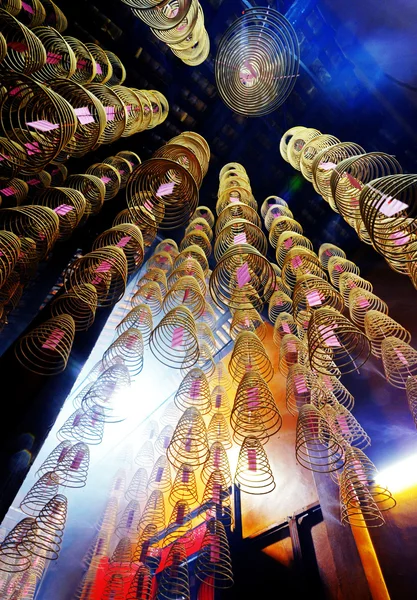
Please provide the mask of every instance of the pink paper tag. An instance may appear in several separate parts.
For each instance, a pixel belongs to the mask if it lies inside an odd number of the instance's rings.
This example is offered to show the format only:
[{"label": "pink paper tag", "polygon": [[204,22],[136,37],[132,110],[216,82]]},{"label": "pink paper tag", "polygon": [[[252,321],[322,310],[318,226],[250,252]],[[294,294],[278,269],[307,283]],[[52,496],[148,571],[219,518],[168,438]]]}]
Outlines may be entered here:
[{"label": "pink paper tag", "polygon": [[47,63],[52,64],[57,64],[61,61],[62,57],[63,56],[56,53],[50,52],[48,52],[47,55]]},{"label": "pink paper tag", "polygon": [[118,171],[120,175],[124,175],[125,174],[125,170],[119,169],[119,171]]},{"label": "pink paper tag", "polygon": [[221,452],[220,448],[216,447],[215,449],[214,456],[214,464],[215,468],[219,468],[220,467],[221,459]]},{"label": "pink paper tag", "polygon": [[240,199],[239,198],[230,196],[229,199],[229,201],[233,203],[240,202]]},{"label": "pink paper tag", "polygon": [[409,235],[402,232],[397,231],[397,232],[392,233],[389,235],[390,239],[393,239],[395,245],[402,245],[407,243],[410,242],[410,237]]},{"label": "pink paper tag", "polygon": [[221,407],[222,400],[222,396],[221,394],[217,394],[216,396],[215,403],[215,408],[217,409]]},{"label": "pink paper tag", "polygon": [[87,65],[87,61],[83,59],[79,59],[77,62],[77,69],[81,69]]},{"label": "pink paper tag", "polygon": [[171,347],[174,348],[180,346],[182,346],[183,342],[184,329],[181,325],[180,327],[176,327],[173,331],[172,338]]},{"label": "pink paper tag", "polygon": [[102,75],[103,73],[101,65],[97,62],[96,63],[96,72],[98,75]]},{"label": "pink paper tag", "polygon": [[294,377],[294,382],[297,393],[302,394],[302,393],[306,393],[308,392],[308,388],[307,388],[305,379],[304,375],[300,374],[296,374]]},{"label": "pink paper tag", "polygon": [[337,166],[335,163],[331,162],[322,162],[324,163],[320,163],[319,166],[320,168],[326,171],[332,170]]},{"label": "pink paper tag", "polygon": [[185,513],[185,508],[186,508],[184,504],[180,504],[178,507],[176,519],[176,523],[180,525],[181,525],[184,523]]},{"label": "pink paper tag", "polygon": [[220,504],[221,500],[221,485],[217,482],[215,482],[213,486],[213,502],[217,504]]},{"label": "pink paper tag", "polygon": [[287,351],[286,354],[297,354],[297,346],[295,342],[296,341],[290,340],[287,343],[286,347]]},{"label": "pink paper tag", "polygon": [[295,269],[301,266],[302,264],[302,260],[300,256],[298,255],[291,259],[291,264],[294,269]]},{"label": "pink paper tag", "polygon": [[39,147],[39,143],[37,142],[33,142],[31,143],[29,142],[24,144],[25,146],[28,150],[28,154],[29,156],[37,153],[41,153],[41,151]]},{"label": "pink paper tag", "polygon": [[112,265],[109,261],[103,260],[96,269],[95,272],[98,273],[108,272],[111,269]]},{"label": "pink paper tag", "polygon": [[0,189],[0,193],[7,197],[11,196],[15,194],[16,190],[15,191],[12,187],[8,187],[6,188]]},{"label": "pink paper tag", "polygon": [[31,14],[35,14],[35,12],[33,8],[29,5],[26,3],[22,1],[21,3],[23,10],[30,13]]},{"label": "pink paper tag", "polygon": [[343,273],[343,269],[341,265],[339,264],[335,264],[334,266],[334,270],[339,273]]},{"label": "pink paper tag", "polygon": [[115,117],[115,107],[111,106],[106,106],[105,108],[104,106],[107,121],[114,121]]},{"label": "pink paper tag", "polygon": [[203,230],[203,226],[200,224],[196,224],[194,227],[195,230]]},{"label": "pink paper tag", "polygon": [[162,198],[164,196],[171,194],[174,188],[175,184],[174,182],[164,184],[160,185],[155,195],[158,197]]},{"label": "pink paper tag", "polygon": [[327,388],[332,391],[333,389],[333,385],[331,377],[328,375],[324,375],[323,377],[323,381]]},{"label": "pink paper tag", "polygon": [[345,415],[340,415],[340,414],[336,416],[336,419],[342,433],[343,434],[349,435],[350,433],[350,429]]},{"label": "pink paper tag", "polygon": [[148,211],[152,211],[153,207],[153,204],[149,201],[147,200],[144,204],[144,206]]},{"label": "pink paper tag", "polygon": [[312,290],[306,293],[306,298],[308,303],[310,307],[317,306],[322,304],[323,297],[321,293],[316,290]]},{"label": "pink paper tag", "polygon": [[33,179],[31,179],[27,181],[27,184],[30,185],[36,185],[40,183],[40,180],[35,178]]},{"label": "pink paper tag", "polygon": [[126,348],[129,349],[135,348],[134,347],[138,339],[136,334],[132,333],[127,336],[126,344]]},{"label": "pink paper tag", "polygon": [[248,469],[252,471],[256,471],[257,469],[257,461],[256,450],[254,449],[248,449]]},{"label": "pink paper tag", "polygon": [[163,251],[168,252],[168,253],[171,252],[172,248],[170,245],[166,244],[163,248]]},{"label": "pink paper tag", "polygon": [[59,128],[59,124],[53,124],[48,121],[44,120],[38,120],[40,121],[28,122],[25,124],[32,127],[35,129],[42,131],[47,131],[54,130]]},{"label": "pink paper tag", "polygon": [[210,552],[210,562],[215,563],[216,563],[220,561],[220,539],[218,535],[217,534],[213,534],[209,537],[211,537]]},{"label": "pink paper tag", "polygon": [[326,250],[325,250],[324,254],[329,257],[332,257],[333,256],[332,252],[328,249]]},{"label": "pink paper tag", "polygon": [[[28,48],[26,44],[22,42],[15,41],[11,41],[7,43],[8,48],[12,48],[11,49],[21,53],[25,52]],[[21,89],[19,88],[14,88],[19,90]]]},{"label": "pink paper tag", "polygon": [[370,304],[368,300],[364,297],[361,297],[357,300],[357,304],[362,308],[366,308],[370,306]]},{"label": "pink paper tag", "polygon": [[341,345],[338,339],[335,334],[334,329],[330,326],[320,325],[318,328],[320,332],[323,337],[323,341],[326,346],[329,347],[341,347]]},{"label": "pink paper tag", "polygon": [[62,339],[66,333],[62,330],[57,328],[57,329],[53,330],[45,342],[42,346],[43,349],[47,349],[54,350]]},{"label": "pink paper tag", "polygon": [[286,333],[291,333],[291,331],[290,327],[287,322],[282,322],[284,323],[281,323],[282,330]]},{"label": "pink paper tag", "polygon": [[408,360],[406,358],[399,348],[394,348],[394,351],[401,362],[406,366],[410,365],[409,364]]},{"label": "pink paper tag", "polygon": [[353,207],[359,207],[359,200],[357,198],[353,197],[350,200],[350,205]]},{"label": "pink paper tag", "polygon": [[164,471],[164,468],[160,467],[158,467],[155,479],[155,482],[159,483],[160,482],[161,482]]},{"label": "pink paper tag", "polygon": [[132,106],[130,105],[126,105],[126,109],[129,116],[130,115],[132,111]]},{"label": "pink paper tag", "polygon": [[245,285],[250,282],[251,278],[249,271],[249,268],[247,263],[245,262],[241,267],[237,268],[236,272],[238,287],[241,288]]},{"label": "pink paper tag", "polygon": [[348,173],[343,174],[345,175],[351,185],[355,188],[359,190],[363,189],[362,188],[362,184],[354,177],[350,174]]},{"label": "pink paper tag", "polygon": [[56,214],[60,216],[64,216],[68,213],[72,211],[75,208],[72,206],[64,204],[63,204],[61,205],[60,205],[54,209],[53,209]]},{"label": "pink paper tag", "polygon": [[163,445],[164,449],[167,449],[170,443],[170,439],[172,439],[168,436],[165,436],[163,441]]},{"label": "pink paper tag", "polygon": [[259,407],[259,389],[256,387],[247,390],[247,406],[250,411]]},{"label": "pink paper tag", "polygon": [[100,178],[102,182],[103,181],[106,184],[110,182],[111,180],[112,179],[106,176],[104,176]]},{"label": "pink paper tag", "polygon": [[183,470],[182,473],[182,482],[185,483],[189,483],[190,476],[190,472],[186,470]]},{"label": "pink paper tag", "polygon": [[79,469],[85,456],[85,452],[83,450],[79,450],[74,457],[74,458],[70,466],[70,469],[75,471]]},{"label": "pink paper tag", "polygon": [[190,293],[190,289],[188,288],[187,288],[184,293],[183,299],[183,303],[184,301],[185,303],[188,298]]},{"label": "pink paper tag", "polygon": [[234,237],[234,244],[246,244],[247,242],[246,234],[247,233],[243,232],[235,236]]},{"label": "pink paper tag", "polygon": [[287,250],[291,248],[293,244],[293,241],[291,237],[289,238],[287,238],[284,242],[284,246]]},{"label": "pink paper tag", "polygon": [[132,236],[125,236],[121,238],[121,240],[117,243],[117,247],[121,247],[121,248],[125,247],[130,240],[131,240]]},{"label": "pink paper tag", "polygon": [[188,436],[185,441],[184,450],[187,452],[191,452],[192,446],[192,439],[190,433],[190,431],[188,435]]},{"label": "pink paper tag", "polygon": [[199,380],[194,380],[192,383],[190,391],[190,397],[194,399],[198,398],[200,394],[201,381]]},{"label": "pink paper tag", "polygon": [[92,122],[94,122],[94,117],[92,116],[88,107],[83,107],[75,109],[74,110],[74,111],[80,123],[84,125],[84,124],[88,124]]},{"label": "pink paper tag", "polygon": [[403,211],[408,208],[408,205],[404,203],[399,200],[385,194],[380,193],[381,197],[384,201],[383,204],[378,207],[379,211],[388,217],[394,216],[396,214]]}]

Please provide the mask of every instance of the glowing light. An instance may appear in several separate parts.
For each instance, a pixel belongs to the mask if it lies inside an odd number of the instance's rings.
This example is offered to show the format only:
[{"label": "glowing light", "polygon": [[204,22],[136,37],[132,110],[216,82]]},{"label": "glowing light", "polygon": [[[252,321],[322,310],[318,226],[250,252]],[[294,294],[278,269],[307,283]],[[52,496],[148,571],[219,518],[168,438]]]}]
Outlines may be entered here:
[{"label": "glowing light", "polygon": [[376,478],[377,483],[385,486],[394,494],[405,490],[417,485],[417,454],[415,454],[381,471]]}]

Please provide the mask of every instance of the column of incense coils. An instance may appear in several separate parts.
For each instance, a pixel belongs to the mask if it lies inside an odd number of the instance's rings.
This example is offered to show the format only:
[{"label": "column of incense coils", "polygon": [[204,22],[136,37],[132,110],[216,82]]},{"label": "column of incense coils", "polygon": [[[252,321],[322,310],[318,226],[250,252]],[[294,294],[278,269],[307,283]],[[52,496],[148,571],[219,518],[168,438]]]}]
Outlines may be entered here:
[{"label": "column of incense coils", "polygon": [[299,126],[290,129],[281,137],[280,148],[281,156],[304,176],[335,212],[339,213],[350,226],[354,228],[361,241],[370,245],[384,257],[390,267],[397,272],[409,276],[414,286],[417,287],[417,263],[416,259],[417,239],[415,232],[417,176],[403,173],[402,167],[394,156],[381,152],[367,152],[358,144],[351,142],[342,142],[333,136],[311,128]]},{"label": "column of incense coils", "polygon": [[198,0],[172,0],[159,2],[152,0],[121,0],[130,7],[134,15],[150,26],[152,32],[158,39],[167,44],[174,54],[186,64],[192,66],[201,65],[207,58],[210,51],[210,40],[204,25],[204,16],[202,8]]},{"label": "column of incense coils", "polygon": [[[274,325],[274,341],[279,349],[279,371],[287,378],[286,401],[288,411],[297,418],[296,447],[297,461],[303,466],[318,473],[329,473],[340,486],[341,521],[356,526],[379,526],[385,523],[383,512],[395,506],[395,501],[389,491],[379,483],[376,468],[363,452],[371,440],[351,412],[354,405],[354,398],[340,381],[342,375],[358,369],[381,342],[382,329],[372,335],[369,324],[379,322],[387,334],[398,332],[398,344],[408,337],[404,329],[387,316],[387,305],[372,293],[372,285],[360,277],[358,266],[346,259],[344,252],[331,244],[322,244],[317,256],[309,239],[304,236],[301,225],[294,220],[285,201],[277,197],[270,197],[263,203],[263,214],[270,241],[276,251],[277,268],[276,289],[269,302],[269,316]],[[351,320],[342,314],[346,307]],[[381,343],[386,344],[389,337]]]}]

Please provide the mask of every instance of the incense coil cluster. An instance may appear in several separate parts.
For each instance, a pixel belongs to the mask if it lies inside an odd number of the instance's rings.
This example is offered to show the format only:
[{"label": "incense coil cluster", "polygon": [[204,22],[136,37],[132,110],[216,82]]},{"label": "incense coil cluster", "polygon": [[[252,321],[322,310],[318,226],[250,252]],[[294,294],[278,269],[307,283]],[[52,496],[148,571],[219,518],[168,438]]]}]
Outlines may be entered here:
[{"label": "incense coil cluster", "polygon": [[370,340],[371,344],[371,353],[378,358],[381,358],[382,352],[382,344],[385,338],[392,337],[396,338],[409,345],[411,338],[410,332],[397,322],[386,314],[377,310],[370,309],[366,313],[364,319],[364,326],[366,334]]},{"label": "incense coil cluster", "polygon": [[383,339],[381,346],[381,352],[385,375],[387,380],[394,386],[401,389],[406,389],[408,379],[414,377],[417,373],[417,351],[400,338],[390,336]]},{"label": "incense coil cluster", "polygon": [[140,535],[144,533],[146,527],[150,525],[155,528],[155,532],[162,532],[165,528],[166,525],[165,520],[165,515],[164,494],[159,490],[154,490],[149,496],[144,508],[142,514],[139,524],[138,529]]},{"label": "incense coil cluster", "polygon": [[[67,440],[73,440],[86,443],[90,445],[96,445],[101,443],[103,438],[104,430],[103,412],[98,406],[94,406],[90,409],[85,410],[81,408],[77,409],[67,420],[57,433],[58,439]],[[83,398],[86,393],[83,393]]]},{"label": "incense coil cluster", "polygon": [[292,247],[287,253],[282,266],[282,271],[281,275],[283,280],[291,290],[293,290],[298,278],[304,275],[314,275],[327,281],[328,279],[327,273],[322,269],[321,264],[316,254],[311,250],[301,247]]},{"label": "incense coil cluster", "polygon": [[265,219],[267,213],[271,206],[276,205],[278,205],[283,206],[288,208],[288,203],[283,199],[277,196],[271,195],[273,196],[268,196],[263,202],[261,206],[260,212],[263,219]]},{"label": "incense coil cluster", "polygon": [[224,207],[222,211],[218,215],[216,223],[215,232],[217,236],[220,231],[232,221],[236,219],[242,219],[249,223],[251,223],[259,228],[262,226],[262,222],[256,210],[247,204],[237,201],[239,202],[233,202]]},{"label": "incense coil cluster", "polygon": [[[294,308],[293,312],[295,321],[301,326],[304,319],[319,308],[325,307],[332,308],[340,312],[344,310],[344,302],[341,294],[326,281],[320,277],[309,275],[303,275],[298,277],[293,292],[293,304]],[[353,319],[352,319],[355,324],[360,325]]]},{"label": "incense coil cluster", "polygon": [[253,370],[260,374],[267,383],[272,379],[274,373],[274,369],[262,343],[254,332],[240,332],[236,339],[232,354],[228,367],[228,369],[234,381],[240,381],[246,372]]},{"label": "incense coil cluster", "polygon": [[299,66],[299,53],[297,36],[291,24],[278,11],[262,8],[254,8],[248,10],[231,25],[223,35],[218,46],[215,64],[216,83],[223,101],[234,111],[245,116],[263,116],[277,109],[289,96],[295,84]]},{"label": "incense coil cluster", "polygon": [[53,471],[46,473],[32,486],[23,499],[20,504],[20,509],[26,514],[32,517],[36,517],[45,504],[57,494],[60,483],[60,477],[56,472]]},{"label": "incense coil cluster", "polygon": [[346,307],[349,307],[349,299],[351,290],[355,288],[359,288],[367,291],[368,292],[372,292],[373,288],[372,284],[368,281],[359,276],[354,273],[346,272],[340,273],[339,282],[339,290],[343,297]]},{"label": "incense coil cluster", "polygon": [[195,245],[191,245],[185,250],[181,252],[177,256],[174,261],[173,266],[174,271],[185,264],[185,268],[188,268],[188,261],[192,259],[196,260],[199,264],[205,276],[208,274],[209,268],[208,262],[206,257],[203,251],[199,246]]},{"label": "incense coil cluster", "polygon": [[39,514],[33,521],[30,528],[22,541],[22,546],[25,551],[33,555],[50,560],[56,560],[58,559],[65,527],[67,512],[67,498],[61,494],[57,494],[43,507]]},{"label": "incense coil cluster", "polygon": [[126,159],[119,155],[115,155],[108,158],[103,161],[104,164],[108,164],[113,167],[117,170],[120,176],[120,189],[124,189],[126,186],[129,177],[133,170],[132,164]]}]

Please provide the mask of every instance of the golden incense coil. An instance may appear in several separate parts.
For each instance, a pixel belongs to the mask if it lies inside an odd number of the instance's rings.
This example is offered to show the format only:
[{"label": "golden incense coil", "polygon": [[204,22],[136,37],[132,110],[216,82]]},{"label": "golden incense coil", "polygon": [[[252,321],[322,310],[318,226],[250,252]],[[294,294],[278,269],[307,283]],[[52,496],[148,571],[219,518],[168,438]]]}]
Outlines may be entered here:
[{"label": "golden incense coil", "polygon": [[206,531],[200,549],[197,556],[195,568],[196,577],[201,581],[217,589],[225,589],[233,586],[233,575],[229,545],[225,529],[223,523],[219,520],[211,519],[207,522]]},{"label": "golden incense coil", "polygon": [[149,345],[152,352],[157,359],[164,364],[173,368],[188,368],[193,366],[197,361],[200,353],[195,324],[193,316],[189,309],[184,306],[179,306],[171,310],[165,315],[157,326],[152,332]]},{"label": "golden incense coil", "polygon": [[178,469],[185,462],[195,469],[202,465],[208,456],[209,450],[206,427],[199,411],[195,407],[190,407],[184,412],[176,427],[169,446],[167,450],[167,455],[168,459],[174,467]]},{"label": "golden incense coil", "polygon": [[241,381],[242,377],[249,371],[257,371],[268,383],[272,378],[274,373],[274,369],[262,343],[254,333],[250,332],[241,332],[236,339],[232,354],[228,367],[229,373],[236,382]]},{"label": "golden incense coil", "polygon": [[244,439],[240,450],[234,479],[235,485],[239,485],[239,489],[244,492],[252,494],[265,494],[274,490],[276,486],[267,455],[260,441],[256,438],[248,437]]}]

